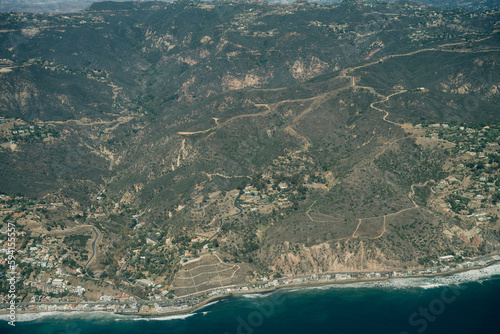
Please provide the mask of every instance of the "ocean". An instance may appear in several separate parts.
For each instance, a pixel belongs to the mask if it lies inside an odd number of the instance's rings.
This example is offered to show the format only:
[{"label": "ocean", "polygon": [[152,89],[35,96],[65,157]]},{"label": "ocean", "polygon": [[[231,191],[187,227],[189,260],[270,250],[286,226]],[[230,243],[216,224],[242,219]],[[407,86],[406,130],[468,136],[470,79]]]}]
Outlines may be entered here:
[{"label": "ocean", "polygon": [[189,314],[173,316],[147,317],[117,315],[106,313],[67,313],[21,314],[15,327],[9,326],[6,321],[0,321],[0,333],[23,333],[66,334],[99,333],[112,334],[139,333],[143,334],[156,333],[216,333],[220,334],[339,333],[407,334],[420,333],[468,333],[500,333],[500,263],[486,268],[444,276],[420,278],[405,278],[374,282],[365,282],[315,287],[283,289],[270,293],[235,296],[209,304]]}]

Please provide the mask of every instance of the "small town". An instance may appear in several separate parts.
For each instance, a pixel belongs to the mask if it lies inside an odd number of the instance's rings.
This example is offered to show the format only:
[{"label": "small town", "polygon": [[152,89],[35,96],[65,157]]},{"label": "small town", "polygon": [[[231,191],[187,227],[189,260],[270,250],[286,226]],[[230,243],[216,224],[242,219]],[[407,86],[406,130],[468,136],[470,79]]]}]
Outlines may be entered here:
[{"label": "small town", "polygon": [[[454,255],[446,255],[439,258],[439,262],[433,267],[423,270],[364,272],[327,273],[296,276],[289,275],[279,279],[270,280],[266,277],[261,277],[258,282],[212,289],[194,294],[172,299],[167,297],[168,291],[153,294],[146,300],[123,293],[119,295],[101,295],[98,300],[92,300],[85,297],[86,289],[80,286],[74,287],[68,286],[66,279],[49,277],[45,282],[24,280],[23,285],[36,287],[38,294],[32,294],[29,300],[24,299],[20,300],[17,309],[22,312],[43,312],[56,311],[60,312],[75,311],[105,311],[120,314],[128,314],[151,315],[182,313],[192,311],[215,299],[224,298],[234,295],[269,292],[281,288],[376,281],[399,278],[422,277],[451,274],[451,273],[485,267],[500,261],[500,255],[491,255],[469,260],[462,263],[446,264],[454,261]],[[7,295],[1,295],[0,312],[6,312],[8,308]],[[49,297],[60,292],[71,293],[77,297]],[[138,280],[138,284],[149,285],[154,287],[161,288],[148,280]],[[63,272],[59,271],[57,277],[65,276]]]}]

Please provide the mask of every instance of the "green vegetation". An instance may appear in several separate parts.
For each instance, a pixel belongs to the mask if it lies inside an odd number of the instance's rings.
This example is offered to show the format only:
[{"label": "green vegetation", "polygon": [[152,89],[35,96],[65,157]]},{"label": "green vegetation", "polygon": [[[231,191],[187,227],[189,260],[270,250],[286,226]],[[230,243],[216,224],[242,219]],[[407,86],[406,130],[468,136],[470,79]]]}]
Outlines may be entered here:
[{"label": "green vegetation", "polygon": [[[55,233],[77,225],[93,225],[102,233],[90,271],[105,270],[108,279],[127,287],[143,277],[170,285],[185,267],[194,269],[212,254],[209,266],[242,266],[236,277],[270,276],[336,269],[430,265],[445,251],[471,256],[498,250],[497,217],[500,195],[498,177],[500,131],[498,125],[499,35],[495,29],[500,15],[497,11],[442,10],[405,2],[347,2],[320,5],[303,2],[279,5],[262,2],[216,2],[177,1],[173,3],[158,2],[98,3],[83,12],[47,15],[3,13],[0,18],[0,31],[0,137],[0,192],[44,199],[31,201],[11,196],[4,203],[4,222],[18,221]],[[57,236],[63,242],[57,251],[64,265],[74,270],[85,265],[93,234],[81,231]],[[146,296],[153,289],[134,285],[133,290]],[[32,222],[18,215],[27,212]]]}]

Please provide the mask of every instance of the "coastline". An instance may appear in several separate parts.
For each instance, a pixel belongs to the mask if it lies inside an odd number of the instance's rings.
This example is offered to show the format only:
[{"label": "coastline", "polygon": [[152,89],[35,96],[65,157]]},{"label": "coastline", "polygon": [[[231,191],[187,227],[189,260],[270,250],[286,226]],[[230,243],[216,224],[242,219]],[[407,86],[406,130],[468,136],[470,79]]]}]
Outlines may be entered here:
[{"label": "coastline", "polygon": [[[364,279],[355,278],[340,280],[326,280],[298,283],[291,283],[264,289],[254,289],[242,291],[237,291],[227,294],[211,296],[197,304],[183,309],[162,312],[157,308],[157,304],[153,302],[141,305],[138,312],[115,312],[111,310],[69,310],[41,311],[37,310],[29,311],[17,311],[17,315],[30,314],[39,314],[41,315],[51,313],[64,314],[89,313],[87,314],[102,313],[113,315],[144,317],[145,319],[151,317],[168,317],[173,316],[188,315],[204,307],[209,304],[234,297],[246,295],[254,295],[270,293],[280,290],[289,290],[339,286],[352,284],[392,282],[396,280],[404,280],[434,278],[450,276],[462,273],[470,272],[488,268],[500,263],[500,261],[497,260],[481,266],[475,266],[453,270],[447,272],[433,273],[422,275],[410,275],[402,277],[362,278]],[[8,315],[8,310],[1,310],[0,315]],[[452,285],[457,283],[448,283]]]}]

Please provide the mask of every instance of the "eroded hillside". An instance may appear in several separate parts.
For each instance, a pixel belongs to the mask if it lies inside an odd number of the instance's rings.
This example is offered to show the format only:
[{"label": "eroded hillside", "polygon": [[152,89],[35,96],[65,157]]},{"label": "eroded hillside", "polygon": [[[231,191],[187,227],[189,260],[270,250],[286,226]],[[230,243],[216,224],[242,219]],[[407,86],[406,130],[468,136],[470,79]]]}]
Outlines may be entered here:
[{"label": "eroded hillside", "polygon": [[[84,12],[65,14],[0,14],[0,91],[1,179],[0,190],[10,196],[30,197],[37,205],[19,207],[32,213],[17,222],[42,234],[49,229],[64,230],[87,224],[100,230],[95,258],[76,257],[65,267],[76,276],[78,267],[105,270],[114,284],[147,293],[134,282],[144,277],[169,286],[180,295],[220,286],[289,274],[379,270],[425,267],[433,264],[441,256],[454,253],[458,259],[496,252],[500,247],[498,215],[498,184],[499,59],[498,12],[445,11],[399,2],[389,4],[353,2],[331,5],[300,3],[278,5],[261,2],[215,2],[137,3],[97,3]],[[89,242],[84,240],[82,247],[89,251]]]}]

